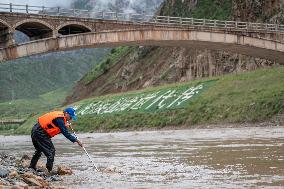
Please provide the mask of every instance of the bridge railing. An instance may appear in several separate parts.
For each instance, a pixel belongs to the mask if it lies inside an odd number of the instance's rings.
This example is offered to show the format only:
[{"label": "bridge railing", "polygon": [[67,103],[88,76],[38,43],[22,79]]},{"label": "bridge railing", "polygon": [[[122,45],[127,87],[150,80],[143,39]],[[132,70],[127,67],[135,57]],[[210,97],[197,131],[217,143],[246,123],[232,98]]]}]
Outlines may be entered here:
[{"label": "bridge railing", "polygon": [[28,5],[21,5],[9,3],[10,4],[0,3],[0,12],[17,12],[31,14],[39,14],[55,16],[66,16],[71,17],[90,18],[107,20],[128,21],[139,23],[149,23],[161,26],[173,26],[199,28],[213,29],[232,30],[232,29],[241,31],[272,32],[284,33],[284,25],[264,23],[252,23],[248,22],[228,21],[216,20],[204,19],[186,18],[178,17],[146,15],[146,14],[121,13],[115,12],[96,12],[88,10],[74,9],[70,9],[59,7],[32,6]]}]

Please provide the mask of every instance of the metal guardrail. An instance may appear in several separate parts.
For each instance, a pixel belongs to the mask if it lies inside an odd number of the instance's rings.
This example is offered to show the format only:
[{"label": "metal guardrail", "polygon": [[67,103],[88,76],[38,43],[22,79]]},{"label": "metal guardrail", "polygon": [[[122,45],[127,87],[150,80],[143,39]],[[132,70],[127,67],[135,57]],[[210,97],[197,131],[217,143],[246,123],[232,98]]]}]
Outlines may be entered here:
[{"label": "metal guardrail", "polygon": [[181,17],[159,16],[154,15],[136,14],[128,13],[106,12],[96,12],[88,10],[76,9],[68,9],[60,7],[55,7],[35,6],[14,4],[10,3],[8,4],[0,3],[0,12],[15,12],[31,14],[37,14],[55,16],[66,16],[71,17],[90,18],[107,20],[128,21],[139,23],[149,23],[158,25],[163,26],[173,26],[190,27],[197,28],[195,27],[213,29],[232,30],[249,31],[271,33],[284,33],[284,25],[264,23],[255,23],[247,22],[229,21],[215,20],[205,19],[185,18]]}]

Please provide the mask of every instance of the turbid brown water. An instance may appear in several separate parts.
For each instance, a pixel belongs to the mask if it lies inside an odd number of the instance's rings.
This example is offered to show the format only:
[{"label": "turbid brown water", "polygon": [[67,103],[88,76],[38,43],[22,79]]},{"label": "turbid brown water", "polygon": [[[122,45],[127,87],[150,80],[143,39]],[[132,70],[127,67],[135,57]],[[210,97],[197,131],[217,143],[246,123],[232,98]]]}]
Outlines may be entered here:
[{"label": "turbid brown water", "polygon": [[[180,130],[112,133],[84,134],[79,134],[87,149],[97,166],[102,169],[109,168],[104,172],[96,172],[83,150],[69,142],[62,136],[53,139],[57,151],[55,164],[65,164],[74,168],[74,175],[63,177],[63,181],[60,181],[61,185],[70,188],[274,188],[284,188],[284,127],[252,127],[250,128],[227,128]],[[1,136],[1,140],[0,150],[13,154],[33,153],[33,147],[29,136]]]}]

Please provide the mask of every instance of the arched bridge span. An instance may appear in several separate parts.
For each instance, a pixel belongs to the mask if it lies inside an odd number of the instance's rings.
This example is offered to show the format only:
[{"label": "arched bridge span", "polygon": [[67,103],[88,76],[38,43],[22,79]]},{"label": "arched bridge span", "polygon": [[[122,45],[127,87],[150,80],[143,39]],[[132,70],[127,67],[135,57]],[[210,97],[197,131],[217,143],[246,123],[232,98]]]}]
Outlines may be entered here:
[{"label": "arched bridge span", "polygon": [[[21,5],[6,4],[0,3],[0,61],[11,60],[21,57],[50,52],[93,47],[111,47],[121,45],[137,45],[184,46],[194,48],[203,48],[229,51],[272,60],[283,62],[284,25],[263,23],[255,23],[187,18],[163,16],[159,16],[105,12],[93,12],[85,10],[66,10],[59,7],[49,7]],[[15,44],[14,34],[17,30],[23,32],[29,37],[30,41],[26,43],[20,44]]]},{"label": "arched bridge span", "polygon": [[118,46],[141,45],[145,46],[149,45],[166,46],[180,46],[194,48],[202,48],[218,50],[223,50],[271,60],[283,63],[284,61],[284,44],[276,41],[251,37],[208,31],[198,31],[178,29],[158,28],[159,29],[128,30],[93,32],[80,34],[61,36],[54,38],[49,38],[33,41],[18,45],[0,49],[0,61],[16,59],[16,58],[57,51],[64,51],[82,48],[105,47],[113,47]]}]

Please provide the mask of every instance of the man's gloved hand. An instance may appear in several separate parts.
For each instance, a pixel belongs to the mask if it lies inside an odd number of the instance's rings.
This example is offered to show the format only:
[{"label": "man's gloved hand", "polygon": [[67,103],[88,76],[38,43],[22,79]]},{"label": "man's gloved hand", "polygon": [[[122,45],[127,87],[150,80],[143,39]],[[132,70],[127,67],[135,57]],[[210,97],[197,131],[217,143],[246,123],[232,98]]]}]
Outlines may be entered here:
[{"label": "man's gloved hand", "polygon": [[71,122],[67,121],[66,125],[67,127],[71,127]]},{"label": "man's gloved hand", "polygon": [[77,141],[76,141],[80,147],[83,147],[83,145],[81,141],[77,139]]}]

